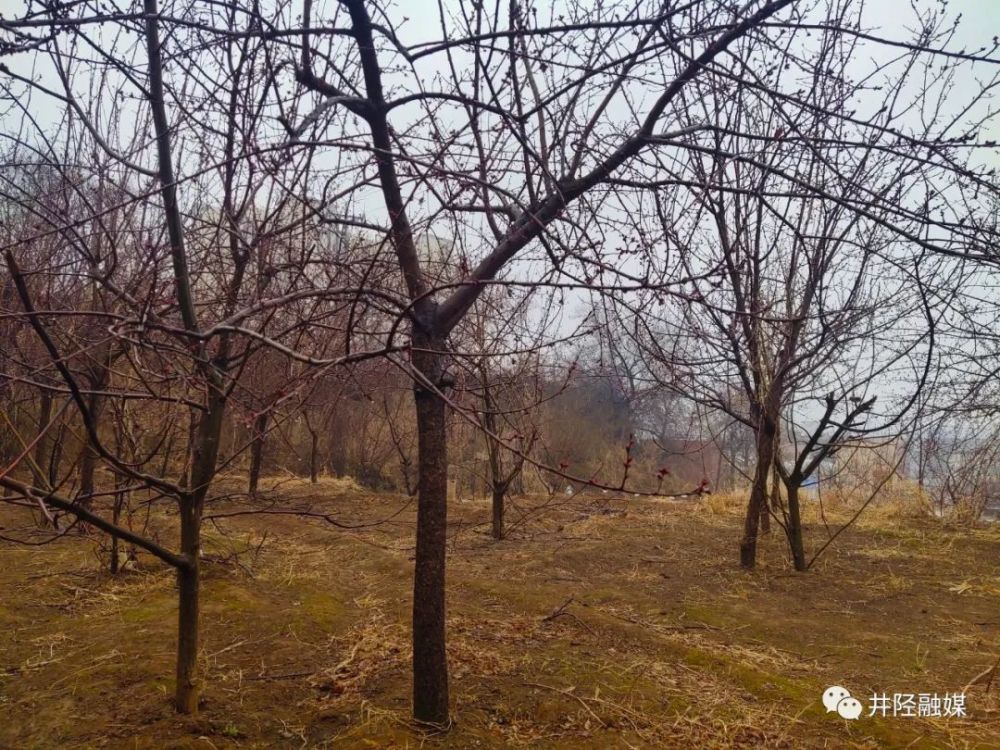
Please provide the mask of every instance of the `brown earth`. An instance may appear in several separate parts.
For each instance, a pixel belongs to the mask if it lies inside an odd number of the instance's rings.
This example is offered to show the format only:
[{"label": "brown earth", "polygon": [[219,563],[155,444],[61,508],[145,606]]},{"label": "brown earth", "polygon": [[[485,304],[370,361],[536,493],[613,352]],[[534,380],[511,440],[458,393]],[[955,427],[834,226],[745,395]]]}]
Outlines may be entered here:
[{"label": "brown earth", "polygon": [[[204,705],[198,718],[177,717],[170,708],[176,611],[173,574],[147,556],[139,556],[139,570],[113,578],[101,571],[98,536],[72,536],[44,546],[26,547],[0,541],[0,748],[237,748],[417,747],[666,748],[1000,748],[1000,674],[988,692],[985,680],[967,690],[968,718],[863,718],[851,723],[824,711],[820,698],[824,687],[843,684],[865,703],[872,692],[955,693],[996,661],[1000,650],[1000,529],[963,529],[878,511],[842,535],[807,575],[791,573],[779,535],[765,540],[759,570],[746,574],[735,565],[740,503],[713,497],[689,504],[601,497],[519,500],[512,537],[497,544],[489,538],[486,501],[453,502],[449,579],[449,643],[454,726],[446,735],[431,735],[409,725],[408,619],[414,509],[402,498],[362,492],[344,482],[325,480],[315,487],[295,480],[274,486],[272,497],[362,528],[340,529],[320,520],[284,515],[232,516],[207,524],[203,625]],[[0,533],[23,532],[25,517],[0,510]],[[826,527],[811,515],[805,531],[814,545],[826,538]],[[168,542],[173,518],[157,510],[153,520]],[[212,509],[224,515],[245,507],[230,503]]]}]

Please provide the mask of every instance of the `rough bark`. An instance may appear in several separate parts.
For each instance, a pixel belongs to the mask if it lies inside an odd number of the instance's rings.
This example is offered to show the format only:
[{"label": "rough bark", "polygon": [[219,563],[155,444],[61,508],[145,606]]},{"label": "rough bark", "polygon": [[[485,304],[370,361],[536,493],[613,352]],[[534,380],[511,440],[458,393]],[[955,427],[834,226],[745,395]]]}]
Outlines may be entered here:
[{"label": "rough bark", "polygon": [[[419,466],[418,501],[413,606],[413,714],[418,721],[436,725],[448,725],[449,698],[445,632],[445,573],[447,530],[447,440],[445,403],[437,394],[418,382],[414,387],[418,441]],[[436,349],[439,342],[421,342],[423,351],[414,351],[413,362],[417,369],[428,382],[435,385],[440,382],[443,365],[443,354],[425,349]]]}]

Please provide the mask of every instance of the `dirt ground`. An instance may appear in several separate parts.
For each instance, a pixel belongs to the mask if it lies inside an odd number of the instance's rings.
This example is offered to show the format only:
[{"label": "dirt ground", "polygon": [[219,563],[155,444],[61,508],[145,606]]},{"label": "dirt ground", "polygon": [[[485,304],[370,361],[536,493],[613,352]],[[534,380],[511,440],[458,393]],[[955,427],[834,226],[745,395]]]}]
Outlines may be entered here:
[{"label": "dirt ground", "polygon": [[[849,722],[824,710],[820,694],[830,685],[843,685],[866,704],[872,693],[957,693],[1000,656],[1000,528],[970,530],[877,512],[845,533],[807,575],[790,571],[779,536],[764,540],[759,570],[745,574],[735,564],[740,523],[738,504],[714,497],[688,503],[602,497],[518,500],[511,537],[499,543],[489,539],[486,501],[453,502],[449,567],[449,649],[454,726],[447,735],[428,734],[409,725],[408,623],[414,512],[405,498],[371,495],[335,479],[314,486],[293,480],[270,489],[283,505],[327,513],[349,530],[316,519],[274,514],[220,518],[208,523],[203,611],[204,705],[198,718],[176,717],[170,708],[176,611],[173,575],[147,555],[139,556],[138,570],[113,578],[100,570],[97,536],[68,538],[46,546],[26,547],[0,542],[0,748],[310,748],[351,747],[729,748],[1000,748],[1000,676],[987,692],[985,681],[967,689],[967,718],[868,717]],[[826,526],[811,516],[806,532],[813,548],[827,536]],[[154,523],[168,542],[174,519],[160,512]],[[0,510],[4,534],[25,520]],[[211,514],[230,514],[247,506],[223,503]]]}]

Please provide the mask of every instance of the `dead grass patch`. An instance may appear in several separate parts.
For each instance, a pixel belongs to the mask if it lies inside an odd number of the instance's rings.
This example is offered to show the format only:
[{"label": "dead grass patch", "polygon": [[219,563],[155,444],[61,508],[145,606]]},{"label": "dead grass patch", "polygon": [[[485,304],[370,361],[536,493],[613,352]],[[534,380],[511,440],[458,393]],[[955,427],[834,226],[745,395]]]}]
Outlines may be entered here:
[{"label": "dead grass patch", "polygon": [[[334,747],[749,748],[988,748],[1000,746],[1000,688],[970,687],[968,720],[866,719],[850,724],[825,714],[818,698],[828,684],[844,684],[861,696],[876,690],[958,691],[997,658],[1000,642],[1000,533],[884,515],[850,529],[808,575],[791,573],[779,529],[762,540],[761,567],[748,575],[734,564],[743,497],[712,495],[688,503],[580,497],[542,508],[548,500],[519,500],[524,520],[507,540],[495,544],[486,533],[485,504],[454,503],[449,572],[449,645],[456,724],[446,736],[430,735],[409,724],[409,585],[413,511],[404,498],[380,497],[329,481],[274,483],[286,504],[322,509],[363,528],[351,532],[291,516],[233,517],[211,529],[205,588],[203,662],[208,683],[205,708],[197,719],[178,719],[169,708],[175,611],[173,575],[144,557],[138,571],[114,579],[97,570],[93,539],[70,539],[34,551],[0,548],[0,713],[0,747],[330,748]],[[824,519],[809,505],[806,536],[812,545],[825,535]],[[826,507],[827,523],[843,522],[850,508]]]}]

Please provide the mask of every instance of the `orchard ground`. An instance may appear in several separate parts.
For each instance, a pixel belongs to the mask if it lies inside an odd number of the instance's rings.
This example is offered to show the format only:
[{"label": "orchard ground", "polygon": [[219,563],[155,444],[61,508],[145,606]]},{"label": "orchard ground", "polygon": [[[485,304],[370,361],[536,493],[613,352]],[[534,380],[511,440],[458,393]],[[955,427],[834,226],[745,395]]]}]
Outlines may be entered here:
[{"label": "orchard ground", "polygon": [[[271,482],[266,493],[276,505],[326,513],[350,530],[313,518],[279,514],[233,515],[206,522],[202,658],[206,688],[198,717],[175,716],[170,706],[176,621],[174,573],[142,554],[135,570],[113,578],[104,572],[99,535],[73,535],[39,548],[0,544],[0,748],[238,748],[416,747],[667,748],[1000,748],[1000,677],[967,688],[965,718],[863,717],[852,723],[825,711],[820,696],[829,685],[843,685],[866,704],[873,693],[954,693],[997,662],[1000,645],[1000,527],[964,528],[876,507],[842,535],[806,575],[791,572],[779,528],[763,541],[759,569],[747,574],[736,565],[741,499],[709,497],[687,502],[593,496],[517,499],[510,511],[511,538],[492,541],[487,501],[452,502],[449,559],[449,648],[454,727],[446,734],[432,734],[409,724],[409,616],[415,507],[403,497],[371,494],[341,480]],[[847,516],[847,509],[827,508],[825,523],[810,505],[805,535],[814,549]],[[267,508],[266,499],[252,506],[235,502],[212,507],[211,515]],[[153,524],[169,542],[176,518],[154,511]],[[4,509],[0,526],[13,526],[12,509]]]}]

